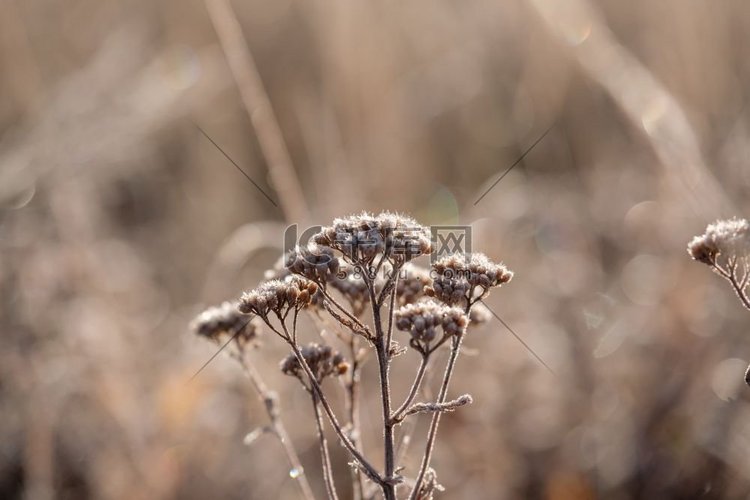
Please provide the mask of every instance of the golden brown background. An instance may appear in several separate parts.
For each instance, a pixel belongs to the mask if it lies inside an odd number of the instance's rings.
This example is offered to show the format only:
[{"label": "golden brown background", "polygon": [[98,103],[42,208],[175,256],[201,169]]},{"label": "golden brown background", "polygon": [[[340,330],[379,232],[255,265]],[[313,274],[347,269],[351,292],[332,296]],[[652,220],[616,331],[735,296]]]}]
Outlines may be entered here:
[{"label": "golden brown background", "polygon": [[[190,383],[189,379],[212,354],[213,347],[188,333],[187,324],[200,309],[254,286],[278,256],[287,223],[317,224],[354,211],[391,209],[408,212],[426,224],[473,224],[473,248],[505,262],[517,276],[487,302],[556,372],[546,371],[496,320],[471,334],[451,393],[472,392],[476,403],[444,418],[434,463],[448,498],[515,499],[746,498],[750,491],[750,391],[741,381],[750,354],[749,317],[723,283],[685,253],[686,241],[718,216],[745,215],[750,181],[750,131],[746,103],[750,96],[750,4],[742,0],[437,2],[257,0],[233,1],[234,12],[280,125],[294,170],[270,169],[258,138],[270,130],[256,114],[255,127],[206,6],[202,1],[1,0],[0,10],[0,497],[37,499],[296,498],[279,445],[268,435],[245,447],[241,438],[266,419],[236,364],[220,356]],[[309,404],[299,387],[275,372],[284,351],[270,336],[255,358],[282,397],[284,416],[317,494],[323,493]],[[478,204],[475,200],[551,125],[550,133]],[[280,207],[274,207],[195,127],[201,127]],[[397,358],[394,376],[404,392],[415,358]],[[332,447],[342,486],[346,476],[345,451]],[[374,371],[364,386],[375,403]],[[378,417],[364,419],[368,429],[377,433]]]}]

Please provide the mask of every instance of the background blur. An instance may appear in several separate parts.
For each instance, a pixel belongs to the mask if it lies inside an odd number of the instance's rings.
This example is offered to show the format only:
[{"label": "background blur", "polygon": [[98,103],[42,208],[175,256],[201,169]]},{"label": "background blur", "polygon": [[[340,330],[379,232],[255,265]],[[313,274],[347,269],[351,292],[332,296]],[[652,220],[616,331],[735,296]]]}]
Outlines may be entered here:
[{"label": "background blur", "polygon": [[[188,333],[187,325],[197,311],[254,287],[277,258],[287,223],[324,223],[353,211],[390,209],[408,212],[425,224],[473,223],[475,247],[517,272],[513,283],[491,295],[488,303],[557,373],[547,372],[496,320],[471,333],[451,393],[472,392],[476,403],[443,419],[434,465],[449,498],[746,498],[750,490],[750,391],[741,381],[750,354],[749,317],[723,281],[686,256],[686,242],[717,217],[747,214],[750,149],[750,4],[743,1],[646,1],[371,2],[235,1],[233,8],[276,115],[294,168],[270,170],[248,108],[227,57],[205,4],[200,1],[2,0],[0,15],[0,498],[166,498],[295,498],[296,492],[277,442],[268,435],[245,447],[242,436],[267,420],[236,364],[221,355],[191,382],[187,382],[216,348]],[[284,416],[317,493],[323,494],[308,398],[275,368],[284,351],[270,336],[254,358],[282,397]],[[478,204],[476,199],[551,125],[548,135]],[[203,129],[279,206],[272,205],[195,127]],[[409,355],[397,359],[394,376],[407,386],[415,360]],[[343,489],[346,455],[334,444],[334,459]],[[248,60],[242,51],[233,56],[246,71]],[[209,1],[216,14],[225,2]]]}]

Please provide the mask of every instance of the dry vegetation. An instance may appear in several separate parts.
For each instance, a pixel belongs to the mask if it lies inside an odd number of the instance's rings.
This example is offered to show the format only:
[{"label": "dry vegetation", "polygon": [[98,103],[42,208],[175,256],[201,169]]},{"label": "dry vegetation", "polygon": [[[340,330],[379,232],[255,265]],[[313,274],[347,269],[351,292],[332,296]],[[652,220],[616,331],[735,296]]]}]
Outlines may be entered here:
[{"label": "dry vegetation", "polygon": [[[269,431],[268,402],[223,354],[190,380],[215,350],[186,328],[200,311],[255,287],[280,257],[286,225],[324,223],[344,214],[386,210],[408,213],[424,224],[472,224],[474,248],[505,262],[517,273],[511,286],[487,298],[487,304],[550,366],[550,373],[493,317],[467,334],[449,398],[470,392],[474,403],[443,416],[432,462],[446,491],[437,498],[746,498],[750,490],[750,390],[741,381],[750,356],[749,317],[725,284],[685,256],[685,243],[715,220],[747,216],[750,182],[750,128],[745,104],[750,83],[750,6],[745,2],[619,1],[444,2],[232,2],[224,1],[4,0],[0,10],[0,498],[298,498],[301,473],[318,499],[326,492],[310,395],[277,366],[288,351],[269,330],[246,344],[262,343],[247,354],[277,399],[302,468],[288,466],[288,451]],[[382,469],[382,414],[376,362],[362,367],[362,447]],[[349,456],[327,427],[330,459],[340,498],[351,498]],[[392,367],[395,401],[406,397],[420,356],[412,350]],[[477,200],[549,126],[547,136],[477,204]],[[421,415],[411,450],[423,448],[430,417]],[[404,461],[404,477],[413,477],[422,455],[414,451]],[[197,127],[217,143],[258,186],[249,183]],[[343,413],[346,399],[336,395],[330,404]],[[425,385],[436,394],[439,379]]]}]

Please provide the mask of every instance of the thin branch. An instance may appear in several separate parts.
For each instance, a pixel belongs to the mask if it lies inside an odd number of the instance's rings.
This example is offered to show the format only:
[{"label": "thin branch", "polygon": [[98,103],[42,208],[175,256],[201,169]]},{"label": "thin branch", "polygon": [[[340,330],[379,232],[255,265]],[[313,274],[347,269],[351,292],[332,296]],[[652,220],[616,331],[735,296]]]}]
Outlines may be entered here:
[{"label": "thin branch", "polygon": [[342,325],[348,328],[352,333],[354,335],[360,336],[364,338],[372,344],[373,340],[369,336],[366,329],[364,330],[353,324],[347,318],[343,317],[333,309],[328,301],[324,300],[322,305],[325,310],[337,321]]},{"label": "thin branch", "polygon": [[[410,500],[416,500],[420,490],[423,479],[429,467],[434,447],[439,422],[442,412],[436,412],[433,415],[430,425],[425,450],[419,471],[412,491],[410,495]],[[442,383],[438,396],[437,403],[440,404],[445,402],[447,392],[451,377],[455,367],[464,334],[460,334],[454,338],[450,356],[447,364]]]},{"label": "thin branch", "polygon": [[399,408],[394,411],[392,415],[391,420],[395,423],[402,421],[404,416],[404,412],[410,407],[417,395],[421,386],[429,360],[429,354],[422,355],[421,361],[415,379],[405,400]]},{"label": "thin branch", "polygon": [[368,477],[380,485],[384,485],[384,480],[376,470],[356,448],[346,434],[339,423],[327,399],[308,364],[304,358],[297,344],[293,342],[286,326],[282,321],[281,325],[284,331],[285,335],[281,335],[274,327],[274,331],[282,337],[290,346],[298,361],[308,377],[312,390],[318,398],[332,426],[343,445],[360,465]]},{"label": "thin branch", "polygon": [[[412,437],[416,429],[419,418],[419,416],[414,416],[416,417],[403,422],[402,421],[401,428],[402,428],[401,437],[397,450],[397,461],[402,462],[405,458],[412,440]],[[432,389],[431,391],[430,383],[436,373],[434,369],[435,363],[431,363],[427,365],[426,372],[424,376],[424,380],[421,385],[421,390],[416,394],[423,393],[426,399],[433,399]]]},{"label": "thin branch", "polygon": [[733,289],[743,305],[746,309],[750,310],[750,299],[746,294],[743,287],[737,281],[736,276],[734,272],[732,272],[728,279],[732,285]]},{"label": "thin branch", "polygon": [[[361,363],[358,355],[359,345],[358,338],[354,335],[350,335],[349,343],[349,347],[351,359],[351,370],[349,383],[346,386],[346,401],[348,408],[349,415],[350,437],[353,443],[358,450],[362,453],[361,428],[359,409],[359,395]],[[364,497],[364,487],[361,475],[358,468],[353,468],[351,472],[354,500],[362,500]]]},{"label": "thin branch", "polygon": [[318,399],[313,392],[312,399],[321,454],[323,473],[327,493],[330,500],[338,500],[332,469],[329,450],[324,431],[324,427],[322,417],[319,406]]},{"label": "thin branch", "polygon": [[385,344],[387,350],[388,360],[390,363],[391,353],[391,347],[393,330],[394,318],[395,314],[394,313],[396,293],[397,278],[394,283],[393,288],[390,294],[389,313],[388,325]]},{"label": "thin branch", "polygon": [[473,402],[473,398],[469,394],[465,394],[454,400],[441,403],[437,402],[419,403],[413,405],[405,412],[404,416],[407,416],[421,413],[438,412],[449,412]]},{"label": "thin branch", "polygon": [[[321,283],[317,283],[318,285],[318,289],[323,295],[327,301],[334,305],[344,314],[350,319],[352,323],[362,330],[362,332],[369,333],[367,327],[360,320],[344,307],[329,294],[326,289]],[[336,319],[340,321],[339,317]],[[353,331],[355,330],[350,327]]]},{"label": "thin branch", "polygon": [[[277,436],[282,445],[288,461],[291,467],[299,471],[303,470],[301,463],[279,414],[278,403],[274,394],[268,389],[260,375],[252,364],[247,362],[243,357],[238,358],[245,374],[248,378],[263,404],[274,432]],[[314,495],[305,474],[300,474],[296,479],[296,483],[303,498],[310,500],[314,500]]]}]

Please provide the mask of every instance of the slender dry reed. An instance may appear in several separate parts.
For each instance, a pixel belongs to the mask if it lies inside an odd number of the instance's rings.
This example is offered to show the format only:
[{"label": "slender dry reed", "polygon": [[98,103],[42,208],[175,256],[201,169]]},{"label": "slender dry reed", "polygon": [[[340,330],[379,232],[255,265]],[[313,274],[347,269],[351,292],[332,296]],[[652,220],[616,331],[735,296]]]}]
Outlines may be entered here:
[{"label": "slender dry reed", "polygon": [[251,52],[243,35],[241,27],[228,0],[206,0],[205,4],[215,30],[240,93],[242,101],[255,130],[262,153],[266,160],[272,182],[276,189],[281,207],[288,220],[305,221],[309,214],[301,187],[298,180],[280,127]]}]

